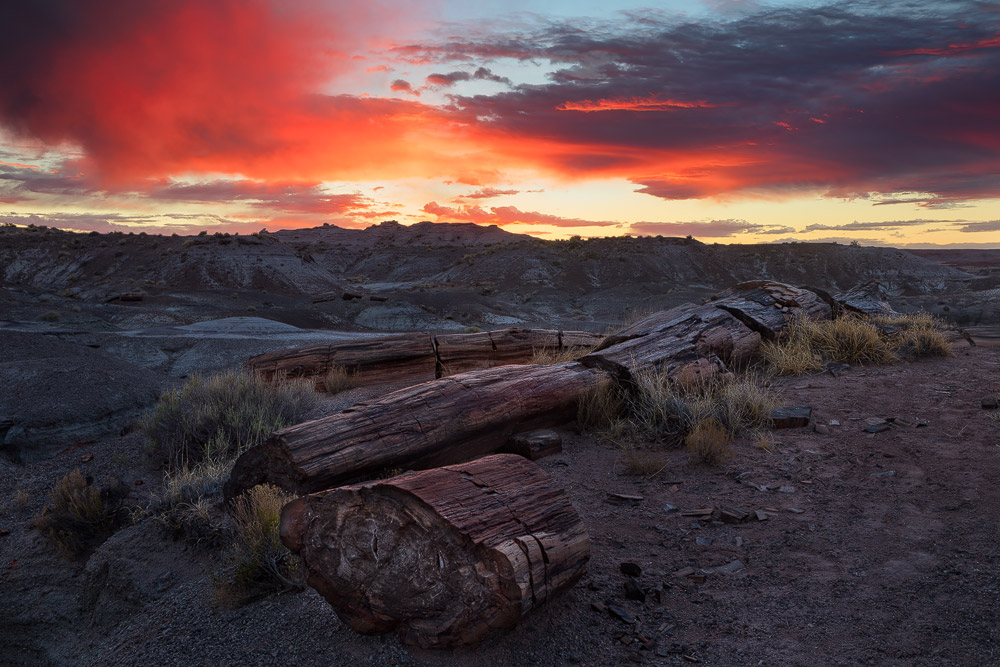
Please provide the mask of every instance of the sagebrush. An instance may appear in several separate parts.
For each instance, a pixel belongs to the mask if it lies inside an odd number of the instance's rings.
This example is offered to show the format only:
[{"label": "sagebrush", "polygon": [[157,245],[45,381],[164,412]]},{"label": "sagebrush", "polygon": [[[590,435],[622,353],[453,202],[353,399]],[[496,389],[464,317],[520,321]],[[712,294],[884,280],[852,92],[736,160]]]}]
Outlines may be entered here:
[{"label": "sagebrush", "polygon": [[180,388],[163,393],[156,407],[141,423],[141,430],[148,439],[153,453],[174,470],[193,467],[203,460],[231,460],[248,449],[262,443],[273,431],[301,422],[317,403],[317,396],[312,383],[307,381],[289,381],[269,384],[256,374],[239,372],[226,372],[208,377],[193,376]]},{"label": "sagebrush", "polygon": [[106,540],[115,530],[123,518],[122,501],[129,491],[127,486],[113,479],[103,487],[96,486],[91,478],[85,477],[76,469],[59,480],[50,491],[50,502],[33,520],[34,527],[54,544],[62,555],[69,560],[74,560]]}]

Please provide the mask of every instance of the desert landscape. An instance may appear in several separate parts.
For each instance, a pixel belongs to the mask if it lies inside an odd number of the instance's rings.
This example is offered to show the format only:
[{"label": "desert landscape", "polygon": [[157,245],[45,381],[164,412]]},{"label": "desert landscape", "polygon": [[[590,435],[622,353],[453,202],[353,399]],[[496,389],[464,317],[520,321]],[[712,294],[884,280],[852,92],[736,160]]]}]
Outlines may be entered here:
[{"label": "desert landscape", "polygon": [[[331,226],[271,234],[176,237],[127,234],[74,234],[47,228],[2,228],[3,316],[2,480],[3,656],[11,664],[120,664],[161,663],[497,665],[516,664],[985,664],[993,661],[997,637],[995,516],[1000,500],[991,481],[1000,467],[1000,415],[989,402],[999,391],[995,273],[1000,252],[949,253],[946,263],[899,250],[834,245],[715,246],[674,238],[543,241],[470,225],[402,226],[385,222],[357,232]],[[938,315],[950,356],[917,357],[902,352],[893,362],[820,367],[788,376],[750,365],[777,404],[812,408],[800,426],[764,429],[727,441],[721,457],[701,456],[681,439],[590,426],[578,413],[553,425],[562,449],[537,463],[565,493],[589,535],[589,560],[579,581],[531,611],[511,629],[492,632],[472,645],[440,649],[407,646],[393,633],[371,636],[354,633],[312,587],[221,597],[219,579],[228,575],[233,530],[219,481],[188,500],[210,516],[201,523],[165,511],[171,476],[142,427],[163,393],[184,386],[192,377],[238,370],[253,356],[312,344],[333,350],[415,330],[439,337],[528,328],[588,333],[598,341],[655,312],[710,301],[734,285],[755,279],[806,285],[827,294],[874,296],[901,312]],[[110,530],[69,558],[37,524],[61,479],[77,470],[88,488],[117,489],[123,513]],[[401,367],[383,370],[316,394],[305,418],[320,419],[411,385]],[[563,356],[583,357],[592,344]]]}]

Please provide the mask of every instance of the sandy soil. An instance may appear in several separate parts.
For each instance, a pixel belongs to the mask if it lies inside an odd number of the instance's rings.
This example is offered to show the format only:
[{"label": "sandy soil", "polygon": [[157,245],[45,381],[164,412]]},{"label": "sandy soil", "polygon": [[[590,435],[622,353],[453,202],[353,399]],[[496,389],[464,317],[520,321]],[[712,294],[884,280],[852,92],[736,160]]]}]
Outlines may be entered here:
[{"label": "sandy soil", "polygon": [[[235,610],[211,602],[210,574],[220,566],[219,551],[175,540],[149,520],[119,531],[84,564],[66,563],[28,524],[56,479],[75,467],[102,478],[113,473],[132,484],[137,502],[158,485],[158,474],[141,467],[137,434],[93,443],[26,466],[5,465],[0,476],[0,606],[6,615],[0,635],[0,663],[13,664],[482,665],[712,664],[717,665],[980,665],[997,663],[1000,543],[997,519],[1000,514],[1000,422],[980,407],[980,399],[1000,385],[1000,349],[962,346],[951,358],[856,370],[837,378],[827,375],[777,380],[787,405],[811,405],[815,423],[829,427],[825,434],[810,428],[776,431],[773,453],[739,442],[731,462],[714,468],[691,464],[683,451],[670,452],[667,468],[649,479],[627,476],[616,447],[566,430],[564,453],[541,464],[565,486],[593,538],[588,574],[573,591],[529,615],[519,626],[472,649],[441,653],[406,649],[392,637],[362,637],[348,630],[313,591],[264,599]],[[622,561],[641,566],[640,583],[648,592],[645,603],[625,599]],[[928,425],[865,433],[868,420],[909,417]],[[749,520],[732,524],[719,520],[723,506],[750,512]],[[611,603],[635,619],[629,624],[601,609]],[[711,521],[683,515],[699,508],[715,508]],[[615,500],[614,493],[643,496],[639,502]]]}]

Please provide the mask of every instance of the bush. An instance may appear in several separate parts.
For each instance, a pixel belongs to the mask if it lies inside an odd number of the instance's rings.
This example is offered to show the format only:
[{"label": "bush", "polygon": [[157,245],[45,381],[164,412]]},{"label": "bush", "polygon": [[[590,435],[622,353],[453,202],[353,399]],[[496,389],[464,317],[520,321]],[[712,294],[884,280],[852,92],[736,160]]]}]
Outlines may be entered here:
[{"label": "bush", "polygon": [[357,379],[347,368],[340,366],[332,366],[324,376],[321,384],[324,391],[329,394],[334,395],[352,388],[358,385]]},{"label": "bush", "polygon": [[168,464],[170,470],[178,471],[196,466],[201,461],[231,461],[248,449],[262,443],[274,431],[302,421],[307,413],[316,406],[316,395],[311,383],[300,381],[269,384],[256,374],[227,372],[204,378],[194,375],[181,388],[163,393],[156,408],[141,423],[141,430],[149,440],[152,452]]},{"label": "bush", "polygon": [[574,361],[588,354],[593,351],[594,347],[569,347],[558,349],[547,347],[533,349],[532,357],[529,363],[536,364],[555,364]]},{"label": "bush", "polygon": [[59,322],[61,319],[61,314],[56,311],[48,311],[40,315],[39,320],[46,322]]},{"label": "bush", "polygon": [[625,474],[650,478],[665,469],[669,462],[665,454],[659,451],[633,446],[623,448],[622,457],[625,468]]},{"label": "bush", "polygon": [[107,486],[100,488],[93,485],[91,478],[85,478],[77,469],[64,477],[50,490],[51,503],[34,517],[33,525],[54,544],[67,560],[73,560],[100,544],[110,536],[120,522],[122,500],[128,492],[128,487],[114,480]]},{"label": "bush", "polygon": [[231,513],[235,526],[235,537],[228,566],[224,571],[216,574],[213,581],[219,601],[242,603],[263,595],[301,589],[304,578],[299,560],[281,543],[279,533],[281,508],[296,497],[272,485],[265,484],[253,487],[236,498],[231,505]]},{"label": "bush", "polygon": [[765,342],[761,347],[761,356],[765,364],[772,372],[782,375],[797,375],[820,370],[824,363],[835,362],[864,365],[889,363],[903,356],[919,357],[926,356],[949,356],[952,348],[942,333],[943,325],[930,314],[919,313],[911,315],[879,316],[871,319],[850,315],[833,320],[815,321],[799,318],[790,323],[782,342]]},{"label": "bush", "polygon": [[731,445],[733,441],[733,434],[717,420],[711,417],[699,419],[693,426],[685,439],[685,446],[696,462],[712,465],[716,465],[724,462],[731,456]]}]

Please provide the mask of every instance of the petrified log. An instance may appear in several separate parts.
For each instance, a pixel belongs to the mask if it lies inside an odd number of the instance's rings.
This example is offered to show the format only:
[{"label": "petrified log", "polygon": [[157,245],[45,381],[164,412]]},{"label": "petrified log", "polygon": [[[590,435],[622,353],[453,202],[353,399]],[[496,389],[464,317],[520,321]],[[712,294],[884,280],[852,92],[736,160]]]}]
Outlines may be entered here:
[{"label": "petrified log", "polygon": [[340,413],[277,431],[266,443],[247,451],[237,460],[224,490],[228,500],[258,483],[269,482],[298,495],[320,491],[344,483],[373,477],[391,468],[422,469],[466,461],[501,450],[512,433],[557,425],[574,419],[580,394],[600,381],[600,374],[574,362],[548,365],[513,365],[459,374],[399,390],[371,402],[360,403]]},{"label": "petrified log", "polygon": [[442,375],[509,364],[530,363],[535,353],[541,351],[559,351],[580,347],[592,347],[600,342],[604,336],[588,332],[534,329],[514,329],[466,334],[445,334],[434,337]]},{"label": "petrified log", "polygon": [[900,315],[887,301],[887,293],[881,284],[876,281],[870,281],[837,296],[837,300],[846,311],[868,316],[886,315],[895,316]]},{"label": "petrified log", "polygon": [[832,319],[833,309],[820,292],[769,281],[754,281],[739,284],[711,298],[711,304],[730,313],[767,340],[773,340],[779,337],[792,317],[801,316],[810,319]]},{"label": "petrified log", "polygon": [[248,368],[262,375],[266,380],[304,378],[314,379],[319,389],[326,374],[335,367],[342,367],[360,383],[375,384],[386,382],[422,382],[435,378],[436,364],[432,338],[429,334],[419,332],[386,337],[359,339],[338,343],[320,344],[274,351],[252,357],[245,363]]},{"label": "petrified log", "polygon": [[510,437],[507,444],[504,448],[504,452],[516,454],[533,461],[562,452],[562,437],[554,431],[546,429],[540,429],[533,431],[515,434]]},{"label": "petrified log", "polygon": [[589,367],[600,368],[614,375],[618,380],[627,384],[633,382],[635,372],[644,370],[665,372],[684,384],[706,381],[726,372],[726,364],[740,365],[748,361],[758,350],[762,337],[731,315],[713,304],[699,305],[686,304],[669,310],[651,314],[607,339],[597,350],[581,358],[580,362]]},{"label": "petrified log", "polygon": [[426,648],[444,648],[473,644],[495,629],[509,628],[528,612],[574,584],[583,575],[590,548],[585,526],[560,487],[537,465],[517,455],[505,454],[357,486],[343,487],[300,498],[285,506],[281,519],[281,540],[304,559],[308,584],[317,590],[352,629],[366,634],[398,631],[402,642]]}]

